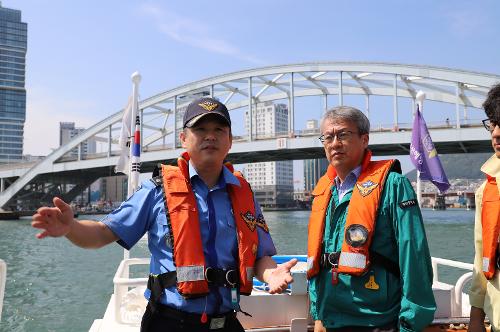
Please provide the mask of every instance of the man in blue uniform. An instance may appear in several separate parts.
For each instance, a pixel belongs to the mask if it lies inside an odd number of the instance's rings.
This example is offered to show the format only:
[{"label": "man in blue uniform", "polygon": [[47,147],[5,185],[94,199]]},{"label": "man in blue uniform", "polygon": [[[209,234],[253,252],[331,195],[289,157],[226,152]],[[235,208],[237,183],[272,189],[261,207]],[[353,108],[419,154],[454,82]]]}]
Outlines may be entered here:
[{"label": "man in blue uniform", "polygon": [[313,192],[314,199],[309,226],[308,251],[308,276],[310,283],[311,314],[316,323],[314,332],[369,332],[420,331],[432,321],[436,307],[432,289],[432,266],[421,214],[414,191],[408,179],[400,174],[399,161],[373,161],[368,149],[370,122],[362,112],[352,107],[340,106],[327,111],[322,119],[320,140],[323,144],[326,156],[330,164],[327,173],[319,181]]},{"label": "man in blue uniform", "polygon": [[[241,176],[232,173],[223,162],[232,145],[231,122],[227,108],[217,100],[210,98],[202,98],[192,102],[187,108],[184,118],[184,129],[179,136],[186,152],[179,162],[179,168],[164,168],[162,176],[143,182],[142,187],[118,208],[99,222],[74,219],[71,207],[57,197],[53,200],[55,207],[41,207],[33,217],[32,226],[44,230],[36,236],[40,238],[64,236],[76,245],[85,248],[99,248],[116,241],[127,250],[133,247],[144,234],[148,232],[148,245],[151,253],[150,270],[151,275],[145,295],[149,301],[141,326],[141,331],[244,331],[236,316],[236,312],[241,311],[238,295],[250,292],[252,275],[269,284],[271,294],[283,291],[292,280],[290,270],[296,263],[296,259],[277,266],[271,257],[276,251],[258,204],[253,198],[248,185]],[[167,169],[179,179],[173,186],[173,181]],[[247,197],[234,197],[234,192],[243,192]],[[201,266],[195,266],[186,262],[200,262]],[[183,194],[180,187],[187,188]],[[240,211],[242,205],[248,210]],[[195,247],[201,248],[197,253]]]}]

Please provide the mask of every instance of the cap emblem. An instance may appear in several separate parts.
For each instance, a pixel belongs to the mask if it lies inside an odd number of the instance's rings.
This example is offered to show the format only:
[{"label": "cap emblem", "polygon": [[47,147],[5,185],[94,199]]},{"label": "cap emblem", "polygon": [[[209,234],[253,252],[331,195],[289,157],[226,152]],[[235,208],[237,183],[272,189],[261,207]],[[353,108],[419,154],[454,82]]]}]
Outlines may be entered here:
[{"label": "cap emblem", "polygon": [[207,111],[212,111],[219,106],[217,105],[219,104],[209,101],[204,101],[198,104],[198,105]]}]

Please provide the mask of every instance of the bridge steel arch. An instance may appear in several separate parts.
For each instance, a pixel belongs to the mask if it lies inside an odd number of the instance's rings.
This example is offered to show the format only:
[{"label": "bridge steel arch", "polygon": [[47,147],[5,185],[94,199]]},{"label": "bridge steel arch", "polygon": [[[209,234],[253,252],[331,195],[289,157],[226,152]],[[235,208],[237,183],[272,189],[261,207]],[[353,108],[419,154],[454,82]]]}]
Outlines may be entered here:
[{"label": "bridge steel arch", "polygon": [[[141,138],[143,149],[142,153],[143,171],[150,171],[158,161],[171,162],[180,154],[180,147],[175,137],[180,130],[183,110],[195,96],[210,95],[224,102],[231,112],[243,108],[249,118],[255,118],[255,105],[264,103],[285,102],[289,110],[288,131],[270,136],[257,134],[253,121],[247,121],[246,134],[236,137],[229,158],[236,163],[321,157],[323,152],[317,138],[318,130],[295,130],[295,100],[300,97],[319,96],[324,97],[324,109],[328,107],[329,96],[337,96],[338,104],[343,104],[344,97],[350,95],[363,96],[366,100],[365,112],[370,115],[370,96],[392,97],[392,122],[387,128],[379,126],[371,137],[371,149],[378,155],[406,154],[409,149],[410,127],[399,122],[398,99],[403,98],[411,99],[414,104],[417,91],[424,90],[428,100],[455,105],[455,118],[452,123],[446,123],[431,130],[435,144],[440,153],[490,151],[488,137],[478,125],[467,121],[467,112],[474,109],[480,109],[489,88],[500,81],[499,75],[428,66],[365,62],[318,62],[264,67],[229,73],[186,84],[144,99],[139,104],[143,133]],[[21,164],[0,167],[0,206],[7,209],[29,209],[48,202],[53,195],[59,195],[69,201],[101,176],[114,175],[113,169],[119,153],[117,144],[123,109],[97,123],[35,164]],[[83,152],[82,145],[90,139],[105,147],[102,152],[91,155]]]}]

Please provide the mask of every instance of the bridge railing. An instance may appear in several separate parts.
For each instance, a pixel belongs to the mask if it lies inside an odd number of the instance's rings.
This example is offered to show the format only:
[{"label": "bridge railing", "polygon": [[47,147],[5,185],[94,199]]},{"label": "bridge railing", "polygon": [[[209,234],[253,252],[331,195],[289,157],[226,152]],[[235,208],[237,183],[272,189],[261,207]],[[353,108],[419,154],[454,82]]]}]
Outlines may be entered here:
[{"label": "bridge railing", "polygon": [[[280,138],[289,138],[319,136],[321,135],[319,127],[312,129],[303,129],[292,132],[285,131],[253,134],[252,140],[264,140]],[[79,160],[78,157],[74,155],[67,155],[63,156],[56,161],[57,163],[64,162],[68,162],[80,160],[86,160],[110,157],[120,155],[120,151],[114,150],[109,152],[89,153],[82,155]],[[372,133],[389,132],[397,132],[412,131],[413,123],[401,123],[396,127],[388,123],[384,123],[380,124],[372,125],[370,132]],[[426,123],[429,129],[454,129],[456,123],[447,121],[431,121]],[[142,152],[146,152],[166,150],[171,150],[175,148],[172,142],[167,144],[160,144],[150,145],[143,148]],[[464,128],[477,127],[481,127],[482,123],[478,120],[462,120],[460,126]],[[244,142],[249,140],[248,135],[233,135],[233,142]]]}]

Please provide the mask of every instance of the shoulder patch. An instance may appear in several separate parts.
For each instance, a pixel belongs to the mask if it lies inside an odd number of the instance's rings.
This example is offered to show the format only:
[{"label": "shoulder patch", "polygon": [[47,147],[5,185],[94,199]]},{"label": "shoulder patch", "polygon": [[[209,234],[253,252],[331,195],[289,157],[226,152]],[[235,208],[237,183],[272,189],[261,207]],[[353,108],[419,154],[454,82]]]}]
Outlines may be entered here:
[{"label": "shoulder patch", "polygon": [[262,214],[259,214],[256,220],[256,225],[260,227],[261,229],[267,233],[269,233],[269,229]]},{"label": "shoulder patch", "polygon": [[407,208],[414,206],[418,206],[418,203],[416,199],[413,199],[405,201],[399,203],[400,208],[404,209]]}]

